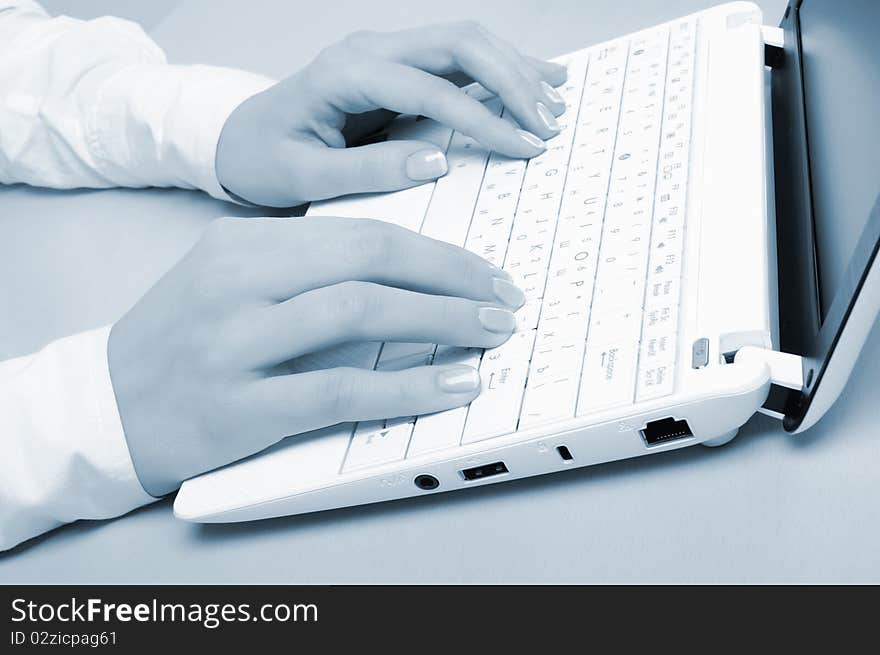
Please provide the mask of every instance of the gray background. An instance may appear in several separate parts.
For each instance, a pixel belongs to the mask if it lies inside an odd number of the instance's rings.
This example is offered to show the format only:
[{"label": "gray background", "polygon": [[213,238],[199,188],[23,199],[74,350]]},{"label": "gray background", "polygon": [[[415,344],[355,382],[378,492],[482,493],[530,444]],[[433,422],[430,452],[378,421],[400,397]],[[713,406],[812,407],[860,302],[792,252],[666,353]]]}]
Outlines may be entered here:
[{"label": "gray background", "polygon": [[[717,450],[698,448],[440,496],[250,524],[201,526],[174,521],[168,500],[112,521],[76,524],[31,541],[0,558],[0,582],[332,582],[829,581],[880,581],[877,541],[880,445],[876,415],[880,331],[874,331],[847,391],[823,421],[806,435],[791,438],[767,417],[755,417],[732,444]],[[15,187],[0,190],[0,335],[0,358],[26,353],[59,336],[113,321],[189,247],[209,219],[227,213],[248,213],[189,191],[52,192]],[[437,20],[475,18],[532,53],[548,57],[706,7],[706,0],[527,1],[517,2],[454,0],[438,3],[388,1],[303,3],[192,0],[184,2],[47,2],[53,10],[93,16],[107,10],[142,21],[175,62],[204,62],[238,66],[279,76],[300,67],[323,45],[357,28],[389,29]],[[766,23],[778,24],[784,0],[763,0]]]}]

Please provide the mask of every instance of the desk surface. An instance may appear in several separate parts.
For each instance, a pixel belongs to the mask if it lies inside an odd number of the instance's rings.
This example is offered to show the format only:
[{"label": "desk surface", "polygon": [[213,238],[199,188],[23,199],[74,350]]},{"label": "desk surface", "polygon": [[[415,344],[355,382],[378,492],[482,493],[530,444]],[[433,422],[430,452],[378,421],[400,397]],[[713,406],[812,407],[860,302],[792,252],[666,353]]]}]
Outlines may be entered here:
[{"label": "desk surface", "polygon": [[[112,521],[69,525],[0,557],[0,582],[282,582],[731,581],[880,581],[880,559],[877,555],[880,442],[872,403],[880,374],[880,329],[869,340],[860,367],[840,401],[814,430],[794,439],[766,417],[755,417],[732,444],[717,450],[697,448],[458,493],[248,524],[201,526],[175,521],[168,500]],[[244,211],[186,191],[53,192],[15,187],[0,190],[0,294],[0,358],[27,353],[60,336],[116,320],[188,247],[212,217]],[[389,29],[435,20],[475,17],[535,54],[550,56],[700,9],[704,0],[524,1],[513,4],[496,1],[447,0],[441,3],[382,1],[318,3],[303,15],[300,3],[198,0],[178,4],[151,32],[174,61],[231,64],[279,76],[305,63],[320,46],[357,28]],[[785,0],[763,0],[767,23],[778,23]]]}]

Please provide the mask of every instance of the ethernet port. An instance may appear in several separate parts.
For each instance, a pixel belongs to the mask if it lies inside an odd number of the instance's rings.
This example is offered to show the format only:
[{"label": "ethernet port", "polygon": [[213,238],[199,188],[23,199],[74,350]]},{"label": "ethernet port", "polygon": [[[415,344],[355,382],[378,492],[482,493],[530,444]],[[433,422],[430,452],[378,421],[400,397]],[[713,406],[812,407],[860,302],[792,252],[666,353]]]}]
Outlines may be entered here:
[{"label": "ethernet port", "polygon": [[671,441],[692,437],[693,433],[691,430],[687,421],[675,419],[671,417],[667,417],[659,420],[648,422],[646,426],[641,430],[641,434],[647,446],[652,446]]}]

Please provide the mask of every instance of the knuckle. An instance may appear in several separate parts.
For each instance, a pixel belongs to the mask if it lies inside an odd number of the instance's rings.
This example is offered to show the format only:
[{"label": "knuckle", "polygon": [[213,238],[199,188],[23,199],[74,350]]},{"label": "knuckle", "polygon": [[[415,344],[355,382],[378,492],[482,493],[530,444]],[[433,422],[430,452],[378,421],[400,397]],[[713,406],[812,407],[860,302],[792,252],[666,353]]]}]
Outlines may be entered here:
[{"label": "knuckle", "polygon": [[188,354],[186,358],[193,369],[199,373],[204,378],[216,381],[226,372],[229,367],[230,358],[229,353],[229,342],[224,328],[212,322],[193,327],[189,335]]},{"label": "knuckle", "polygon": [[349,419],[353,420],[356,418],[350,415],[353,400],[356,396],[358,387],[357,377],[354,370],[345,368],[339,368],[322,377],[320,382],[317,386],[316,392],[327,410],[335,419],[342,421]]},{"label": "knuckle", "polygon": [[461,22],[457,30],[457,34],[459,45],[463,47],[478,49],[484,47],[490,43],[490,35],[487,29],[481,23],[471,20]]},{"label": "knuckle", "polygon": [[232,361],[244,361],[252,346],[253,318],[249,315],[240,314],[224,316],[222,320],[216,321],[212,331],[212,350],[210,354],[211,360],[228,368]]},{"label": "knuckle", "polygon": [[311,67],[316,74],[325,74],[330,71],[344,69],[344,65],[349,57],[348,50],[344,42],[340,42],[321,49],[315,58]]},{"label": "knuckle", "polygon": [[373,220],[365,220],[359,222],[351,234],[352,242],[350,252],[354,253],[361,266],[372,271],[383,268],[394,255],[398,227]]},{"label": "knuckle", "polygon": [[476,20],[466,19],[466,20],[459,21],[454,25],[462,36],[484,36],[488,33],[483,25]]},{"label": "knuckle", "polygon": [[364,326],[368,324],[379,309],[380,297],[378,285],[372,283],[357,281],[351,281],[337,284],[335,308],[339,317],[355,331],[363,330]]},{"label": "knuckle", "polygon": [[470,257],[462,257],[458,269],[460,273],[462,284],[464,289],[471,289],[477,291],[481,291],[485,282],[485,267],[477,265],[475,261]]},{"label": "knuckle", "polygon": [[530,66],[524,65],[518,68],[518,73],[534,87],[540,91],[539,83],[543,79],[539,71]]},{"label": "knuckle", "polygon": [[462,324],[462,319],[464,316],[460,310],[462,306],[462,301],[448,297],[441,297],[437,309],[437,318],[439,325],[445,328],[454,328]]},{"label": "knuckle", "polygon": [[439,114],[443,115],[448,114],[452,115],[459,114],[461,109],[474,101],[465,96],[453,82],[442,78],[438,78],[433,82],[435,92],[430,95],[423,95],[415,100],[420,113],[424,114],[429,113],[432,108]]},{"label": "knuckle", "polygon": [[532,97],[534,90],[534,86],[521,70],[519,70],[515,65],[511,64],[505,66],[496,83],[496,93],[508,101],[515,100],[524,101]]},{"label": "knuckle", "polygon": [[342,42],[345,46],[355,49],[360,49],[367,48],[372,43],[375,38],[377,33],[375,31],[367,30],[358,30],[347,35]]},{"label": "knuckle", "polygon": [[402,384],[393,373],[389,373],[385,379],[382,387],[383,405],[388,408],[387,413],[403,416],[414,410],[416,403],[414,400],[416,394],[413,389],[415,385]]}]

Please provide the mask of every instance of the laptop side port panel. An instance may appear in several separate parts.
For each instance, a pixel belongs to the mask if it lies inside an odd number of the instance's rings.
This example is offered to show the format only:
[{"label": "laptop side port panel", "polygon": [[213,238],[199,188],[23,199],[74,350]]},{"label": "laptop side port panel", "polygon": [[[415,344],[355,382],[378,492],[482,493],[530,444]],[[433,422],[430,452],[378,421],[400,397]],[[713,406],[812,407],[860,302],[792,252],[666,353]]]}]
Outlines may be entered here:
[{"label": "laptop side port panel", "polygon": [[676,440],[690,438],[694,436],[687,420],[666,417],[666,418],[648,422],[640,432],[645,444],[649,447],[665,443]]}]

